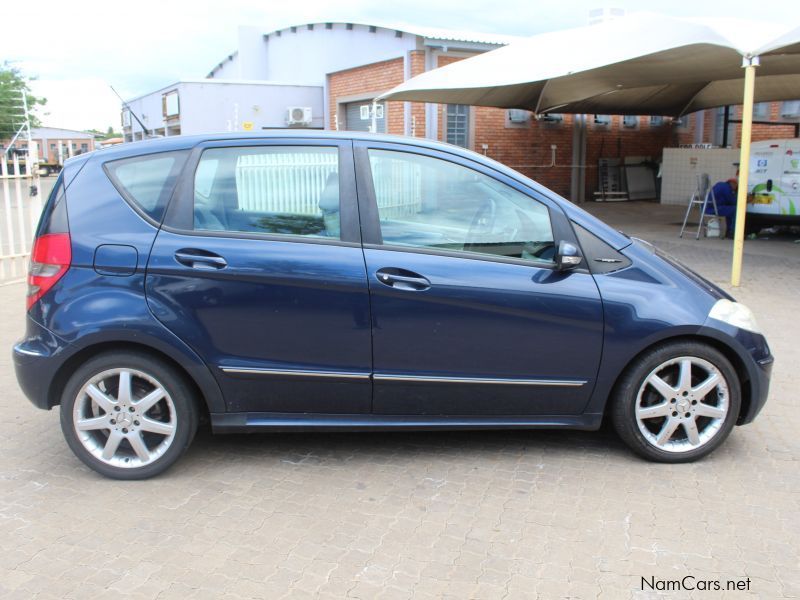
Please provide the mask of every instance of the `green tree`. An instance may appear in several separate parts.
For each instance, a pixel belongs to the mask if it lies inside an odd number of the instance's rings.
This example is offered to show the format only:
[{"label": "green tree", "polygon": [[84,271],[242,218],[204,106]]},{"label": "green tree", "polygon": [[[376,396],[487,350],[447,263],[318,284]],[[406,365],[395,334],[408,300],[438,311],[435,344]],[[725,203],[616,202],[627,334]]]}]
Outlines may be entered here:
[{"label": "green tree", "polygon": [[[24,111],[22,95],[24,93],[27,100],[29,114],[37,106],[43,106],[47,101],[43,98],[32,95],[28,84],[31,79],[23,74],[19,69],[12,67],[6,62],[0,64],[0,140],[12,137],[24,122]],[[40,126],[39,119],[30,114],[31,127]]]}]

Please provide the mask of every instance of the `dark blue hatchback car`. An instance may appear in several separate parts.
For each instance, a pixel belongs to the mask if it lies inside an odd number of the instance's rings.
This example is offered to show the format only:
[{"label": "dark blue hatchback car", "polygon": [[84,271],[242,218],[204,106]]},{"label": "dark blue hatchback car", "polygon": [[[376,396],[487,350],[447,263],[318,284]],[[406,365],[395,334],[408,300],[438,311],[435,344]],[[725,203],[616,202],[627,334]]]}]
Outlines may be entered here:
[{"label": "dark blue hatchback car", "polygon": [[664,462],[690,461],[710,453],[736,425],[751,422],[766,401],[772,357],[750,311],[709,282],[643,242],[626,237],[536,183],[487,158],[452,146],[415,139],[340,133],[283,131],[270,134],[166,138],[95,152],[68,161],[44,209],[31,256],[26,334],[13,350],[18,379],[26,395],[40,408],[61,407],[61,424],[69,446],[90,467],[107,476],[128,479],[151,477],[172,465],[188,447],[201,419],[209,419],[214,431],[543,428],[597,429],[607,415],[624,441],[643,457]]}]

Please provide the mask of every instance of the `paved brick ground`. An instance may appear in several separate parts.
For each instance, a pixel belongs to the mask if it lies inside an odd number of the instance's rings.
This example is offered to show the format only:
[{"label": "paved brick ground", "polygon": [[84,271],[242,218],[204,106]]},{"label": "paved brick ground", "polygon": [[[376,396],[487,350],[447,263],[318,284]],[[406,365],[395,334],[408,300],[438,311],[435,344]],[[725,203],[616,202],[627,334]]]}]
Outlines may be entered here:
[{"label": "paved brick ground", "polygon": [[[800,322],[800,246],[789,237],[749,243],[744,286],[735,293],[756,311],[777,356],[771,399],[756,424],[738,429],[717,453],[701,463],[673,467],[649,464],[633,457],[610,433],[519,432],[352,435],[311,434],[214,437],[201,433],[187,456],[168,475],[152,481],[124,483],[102,479],[83,467],[70,453],[60,435],[57,412],[36,411],[18,392],[7,350],[22,329],[22,285],[0,287],[0,291],[0,379],[2,386],[0,432],[0,597],[9,598],[375,598],[646,598],[660,595],[642,590],[641,577],[665,580],[691,575],[700,580],[750,579],[750,592],[662,594],[669,597],[800,598],[800,482],[797,396]],[[676,239],[678,210],[632,204],[622,217],[619,205],[590,206],[608,220],[653,240],[721,284],[727,281],[731,242]]]}]

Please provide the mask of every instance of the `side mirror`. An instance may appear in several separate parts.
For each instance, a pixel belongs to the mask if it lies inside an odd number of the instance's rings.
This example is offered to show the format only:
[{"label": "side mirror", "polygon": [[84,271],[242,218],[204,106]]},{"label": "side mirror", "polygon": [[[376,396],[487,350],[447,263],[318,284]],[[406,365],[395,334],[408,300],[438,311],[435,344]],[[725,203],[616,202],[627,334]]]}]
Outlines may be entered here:
[{"label": "side mirror", "polygon": [[557,271],[566,271],[574,269],[582,262],[583,258],[579,249],[573,244],[562,240],[558,243],[558,247],[555,259],[556,267]]}]

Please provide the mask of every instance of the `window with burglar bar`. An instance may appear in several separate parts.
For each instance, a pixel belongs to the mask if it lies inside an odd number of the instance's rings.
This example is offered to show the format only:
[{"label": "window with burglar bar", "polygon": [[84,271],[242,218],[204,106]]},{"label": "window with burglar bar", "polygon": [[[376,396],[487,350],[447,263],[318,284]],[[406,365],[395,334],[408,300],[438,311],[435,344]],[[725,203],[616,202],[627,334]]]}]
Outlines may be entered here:
[{"label": "window with burglar bar", "polygon": [[446,122],[446,140],[448,143],[467,148],[469,144],[469,106],[460,104],[448,104],[446,113],[447,117]]}]

